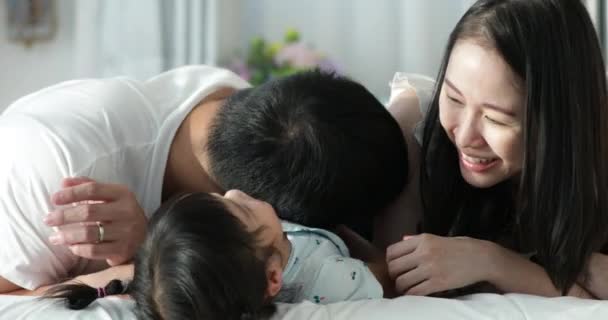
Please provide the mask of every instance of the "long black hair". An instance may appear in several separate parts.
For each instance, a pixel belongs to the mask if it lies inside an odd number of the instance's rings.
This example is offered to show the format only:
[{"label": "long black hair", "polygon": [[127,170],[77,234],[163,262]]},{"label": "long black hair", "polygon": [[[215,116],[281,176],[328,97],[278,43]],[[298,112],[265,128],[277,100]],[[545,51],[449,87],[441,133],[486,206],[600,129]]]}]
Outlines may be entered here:
[{"label": "long black hair", "polygon": [[[606,244],[608,227],[608,152],[607,148],[608,122],[605,66],[596,33],[588,14],[580,0],[480,0],[474,4],[460,20],[450,36],[438,77],[437,85],[425,123],[422,151],[421,184],[425,214],[423,224],[425,231],[443,235],[465,235],[492,240],[512,233],[526,236],[526,241],[535,250],[538,263],[544,267],[555,286],[565,294],[578,278],[585,275],[589,256]],[[521,80],[527,96],[523,120],[523,167],[519,180],[502,182],[490,188],[478,189],[467,184],[460,174],[456,149],[439,123],[439,99],[449,58],[456,42],[470,40],[497,51]]]},{"label": "long black hair", "polygon": [[152,217],[146,240],[135,256],[133,280],[127,286],[115,279],[103,289],[97,289],[81,284],[59,285],[47,292],[46,297],[65,299],[67,306],[73,309],[82,309],[98,298],[98,293],[113,294],[126,293],[133,297],[136,303],[136,313],[139,319],[260,319],[268,317],[274,313],[275,309],[272,299],[266,296],[267,283],[266,262],[275,249],[260,247],[256,238],[259,231],[249,232],[241,222],[216,198],[204,192],[179,196],[165,203]]}]

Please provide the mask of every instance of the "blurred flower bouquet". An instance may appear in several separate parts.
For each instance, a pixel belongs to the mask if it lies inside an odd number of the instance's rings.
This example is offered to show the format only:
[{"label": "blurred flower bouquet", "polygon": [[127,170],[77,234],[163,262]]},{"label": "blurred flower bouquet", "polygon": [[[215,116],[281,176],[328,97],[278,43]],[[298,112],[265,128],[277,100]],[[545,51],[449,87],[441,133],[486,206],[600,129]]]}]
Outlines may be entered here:
[{"label": "blurred flower bouquet", "polygon": [[329,60],[325,55],[315,50],[311,47],[300,40],[300,34],[294,29],[290,29],[286,32],[283,43],[269,43],[264,39],[260,37],[253,38],[250,43],[246,57],[234,60],[228,67],[253,85],[258,85],[273,78],[289,75],[300,71],[318,68],[322,70],[329,71],[338,72],[336,65]]}]

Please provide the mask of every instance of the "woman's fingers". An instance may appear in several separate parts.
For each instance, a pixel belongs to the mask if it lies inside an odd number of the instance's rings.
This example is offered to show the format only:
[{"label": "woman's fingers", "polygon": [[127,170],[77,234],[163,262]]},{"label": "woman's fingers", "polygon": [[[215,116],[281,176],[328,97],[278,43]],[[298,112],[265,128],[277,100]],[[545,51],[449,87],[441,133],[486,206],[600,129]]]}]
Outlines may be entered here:
[{"label": "woman's fingers", "polygon": [[388,261],[387,265],[388,269],[389,275],[392,279],[397,279],[401,275],[414,269],[418,266],[418,260],[415,256],[415,253],[411,253],[406,255],[405,255],[395,259]]},{"label": "woman's fingers", "polygon": [[436,289],[431,280],[426,280],[416,285],[405,292],[405,296],[406,295],[427,296],[433,293],[441,291]]},{"label": "woman's fingers", "polygon": [[428,280],[428,274],[421,268],[416,268],[408,272],[404,273],[398,277],[395,281],[395,286],[396,292],[400,294],[404,294],[411,288],[427,280]]},{"label": "woman's fingers", "polygon": [[403,240],[392,245],[387,248],[386,256],[387,262],[389,262],[402,256],[412,253],[417,247],[419,242],[419,238],[415,236],[409,237],[405,240]]}]

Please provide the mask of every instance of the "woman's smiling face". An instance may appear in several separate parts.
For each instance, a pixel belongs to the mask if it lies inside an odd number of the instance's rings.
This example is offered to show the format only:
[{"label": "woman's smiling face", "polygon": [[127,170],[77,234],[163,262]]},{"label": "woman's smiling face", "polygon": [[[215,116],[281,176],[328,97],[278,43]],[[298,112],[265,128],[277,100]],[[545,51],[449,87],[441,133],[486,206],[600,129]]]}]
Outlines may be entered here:
[{"label": "woman's smiling face", "polygon": [[523,154],[522,122],[525,103],[525,94],[522,90],[522,82],[495,50],[471,40],[461,40],[456,43],[452,51],[440,93],[439,114],[441,125],[458,151],[461,175],[470,185],[480,188],[487,188],[518,175],[521,171]]}]

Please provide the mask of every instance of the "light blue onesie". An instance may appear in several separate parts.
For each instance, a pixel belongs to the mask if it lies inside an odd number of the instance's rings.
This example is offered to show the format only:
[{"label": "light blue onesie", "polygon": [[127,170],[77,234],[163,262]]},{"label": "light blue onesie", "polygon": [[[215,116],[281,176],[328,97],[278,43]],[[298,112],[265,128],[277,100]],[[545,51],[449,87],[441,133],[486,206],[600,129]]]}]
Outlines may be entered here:
[{"label": "light blue onesie", "polygon": [[295,296],[294,302],[306,300],[321,304],[350,300],[370,299],[383,297],[383,290],[380,284],[364,262],[350,257],[348,249],[344,243],[337,235],[325,230],[306,227],[283,221],[282,226],[292,246],[291,254],[283,274],[283,282],[285,286],[294,290]]}]

